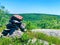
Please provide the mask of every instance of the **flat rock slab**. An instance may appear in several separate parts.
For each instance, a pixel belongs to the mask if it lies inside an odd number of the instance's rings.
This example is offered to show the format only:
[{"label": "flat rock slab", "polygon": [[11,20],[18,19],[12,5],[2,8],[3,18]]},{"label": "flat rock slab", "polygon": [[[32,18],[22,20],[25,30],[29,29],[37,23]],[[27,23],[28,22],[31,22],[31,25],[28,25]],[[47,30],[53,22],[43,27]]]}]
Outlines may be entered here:
[{"label": "flat rock slab", "polygon": [[34,29],[31,31],[36,32],[41,32],[50,36],[60,37],[60,30],[50,29]]},{"label": "flat rock slab", "polygon": [[[12,35],[7,34],[9,35],[5,36],[2,37],[10,37],[15,38],[16,37],[20,38],[23,34],[23,32],[19,30],[15,30],[17,31],[14,31]],[[1,33],[0,31],[0,38],[2,34]]]},{"label": "flat rock slab", "polygon": [[15,33],[14,31],[12,35],[7,35],[10,37],[16,37],[20,38],[23,34],[24,33],[19,30],[16,30]]}]

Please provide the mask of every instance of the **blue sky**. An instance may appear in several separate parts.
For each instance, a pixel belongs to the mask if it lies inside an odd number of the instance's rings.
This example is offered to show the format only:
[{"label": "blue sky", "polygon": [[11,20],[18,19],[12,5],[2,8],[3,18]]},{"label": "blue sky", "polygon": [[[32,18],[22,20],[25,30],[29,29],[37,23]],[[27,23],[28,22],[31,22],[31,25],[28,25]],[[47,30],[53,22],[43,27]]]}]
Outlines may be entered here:
[{"label": "blue sky", "polygon": [[7,8],[9,12],[12,13],[43,13],[52,14],[56,14],[60,15],[60,0],[0,0],[0,5],[1,5],[5,6],[6,10]]}]

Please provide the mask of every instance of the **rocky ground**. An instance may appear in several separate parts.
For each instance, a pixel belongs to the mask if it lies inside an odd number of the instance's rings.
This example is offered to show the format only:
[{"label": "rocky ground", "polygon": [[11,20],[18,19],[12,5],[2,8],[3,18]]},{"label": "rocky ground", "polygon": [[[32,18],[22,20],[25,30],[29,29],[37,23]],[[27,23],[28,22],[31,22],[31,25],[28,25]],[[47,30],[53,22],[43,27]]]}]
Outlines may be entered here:
[{"label": "rocky ground", "polygon": [[[10,35],[9,34],[5,37],[12,37],[15,38],[16,37],[20,38],[23,34],[24,33],[19,30],[14,30],[16,31],[12,33],[14,34]],[[0,31],[0,38],[2,34],[1,33]],[[4,37],[6,36],[2,36]]]},{"label": "rocky ground", "polygon": [[[34,29],[31,31],[36,32],[41,32],[50,36],[60,37],[60,30],[50,29]],[[19,30],[17,30],[11,35],[8,36],[19,36],[23,34],[24,33]],[[0,34],[1,36],[1,32]]]},{"label": "rocky ground", "polygon": [[60,39],[60,30],[50,29],[34,29],[31,31],[36,32],[41,32],[50,36],[59,37]]},{"label": "rocky ground", "polygon": [[[60,30],[52,29],[33,29],[32,32],[41,32],[47,35],[56,37],[60,38]],[[49,42],[42,40],[39,41],[42,43],[44,42],[44,45],[49,45]],[[50,45],[54,45],[56,44],[52,44]],[[35,38],[34,41],[36,40]]]},{"label": "rocky ground", "polygon": [[[60,37],[60,30],[48,29],[34,29],[31,31],[36,32],[41,32],[50,36],[59,37]],[[17,30],[11,35],[9,36],[12,37],[18,36],[19,37],[23,35],[23,32],[19,31],[21,30]],[[42,44],[44,41],[44,45],[49,45],[47,41],[41,40],[40,41]],[[32,43],[35,43],[33,42],[37,40],[36,39],[32,39]],[[54,45],[56,44],[51,44]],[[0,34],[1,34],[1,33],[0,32]]]}]

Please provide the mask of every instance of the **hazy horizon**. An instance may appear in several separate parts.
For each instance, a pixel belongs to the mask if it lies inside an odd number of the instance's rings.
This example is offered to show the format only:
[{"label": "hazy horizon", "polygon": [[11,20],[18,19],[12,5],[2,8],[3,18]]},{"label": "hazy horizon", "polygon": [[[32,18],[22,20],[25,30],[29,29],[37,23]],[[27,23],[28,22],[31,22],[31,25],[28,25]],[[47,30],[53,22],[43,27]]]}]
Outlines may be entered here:
[{"label": "hazy horizon", "polygon": [[60,7],[59,3],[60,5],[60,0],[0,0],[0,5],[6,6],[5,7],[10,13],[15,14],[28,13],[40,13],[49,14],[53,14],[60,15]]}]

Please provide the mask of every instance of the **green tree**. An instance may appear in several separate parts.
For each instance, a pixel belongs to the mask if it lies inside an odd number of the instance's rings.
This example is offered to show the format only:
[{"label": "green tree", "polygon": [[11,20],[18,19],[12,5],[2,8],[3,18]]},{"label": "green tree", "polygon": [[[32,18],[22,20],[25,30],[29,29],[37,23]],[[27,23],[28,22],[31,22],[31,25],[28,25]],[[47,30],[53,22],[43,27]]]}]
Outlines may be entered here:
[{"label": "green tree", "polygon": [[1,26],[5,25],[8,21],[9,20],[8,17],[8,12],[5,8],[4,6],[0,6],[0,26]]}]

